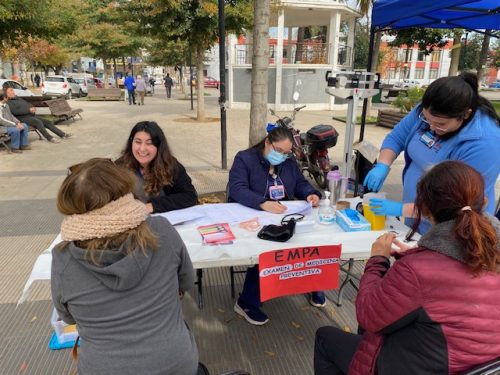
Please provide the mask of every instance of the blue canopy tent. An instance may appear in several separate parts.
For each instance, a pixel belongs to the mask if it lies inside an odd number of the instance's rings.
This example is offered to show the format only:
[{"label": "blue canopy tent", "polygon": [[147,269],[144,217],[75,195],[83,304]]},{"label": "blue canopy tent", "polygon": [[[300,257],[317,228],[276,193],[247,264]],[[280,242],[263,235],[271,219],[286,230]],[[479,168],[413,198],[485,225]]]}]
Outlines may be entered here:
[{"label": "blue canopy tent", "polygon": [[[434,28],[461,28],[472,31],[483,33],[485,29],[496,30],[500,29],[500,0],[481,0],[477,1],[467,0],[378,0],[374,2],[372,13],[372,21],[367,71],[371,71],[371,63],[373,52],[375,32],[391,29],[400,29],[413,27]],[[367,105],[368,100],[364,99],[360,135],[360,140],[363,140]]]}]

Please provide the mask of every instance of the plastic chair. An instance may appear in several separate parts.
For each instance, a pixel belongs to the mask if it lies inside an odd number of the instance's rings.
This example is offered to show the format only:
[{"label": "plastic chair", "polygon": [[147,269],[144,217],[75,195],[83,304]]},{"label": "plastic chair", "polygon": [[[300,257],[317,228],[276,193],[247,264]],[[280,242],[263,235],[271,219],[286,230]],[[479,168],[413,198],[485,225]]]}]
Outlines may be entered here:
[{"label": "plastic chair", "polygon": [[499,358],[481,365],[479,365],[473,368],[462,374],[463,375],[499,375],[500,373],[500,356]]}]

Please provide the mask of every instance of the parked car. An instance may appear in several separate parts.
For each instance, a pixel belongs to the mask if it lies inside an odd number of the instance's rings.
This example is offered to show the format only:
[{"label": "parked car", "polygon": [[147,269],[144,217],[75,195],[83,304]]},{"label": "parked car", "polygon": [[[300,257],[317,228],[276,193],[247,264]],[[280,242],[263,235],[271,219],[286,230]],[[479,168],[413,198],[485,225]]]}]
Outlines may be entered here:
[{"label": "parked car", "polygon": [[34,96],[35,94],[27,88],[16,81],[7,79],[0,79],[0,91],[2,91],[3,86],[6,85],[13,88],[17,96],[22,97],[30,96]]},{"label": "parked car", "polygon": [[47,76],[42,84],[42,94],[47,95],[60,95],[64,96],[68,99],[71,99],[75,95],[79,97],[83,96],[83,91],[78,83],[71,77],[59,75],[54,76]]},{"label": "parked car", "polygon": [[94,81],[94,79],[92,75],[87,73],[73,73],[75,74],[71,74],[71,78],[73,78],[79,85],[83,93],[83,97],[88,95],[88,88],[96,88]]},{"label": "parked car", "polygon": [[487,87],[491,88],[500,89],[500,81],[497,81],[492,83]]},{"label": "parked car", "polygon": [[[207,88],[214,88],[218,89],[220,85],[220,81],[217,80],[212,77],[204,77],[204,87]],[[197,82],[197,76],[195,75],[193,75],[192,82],[192,86],[195,87]],[[188,76],[188,80],[189,82],[189,78]]]},{"label": "parked car", "polygon": [[394,87],[406,88],[417,87],[421,87],[422,85],[419,81],[415,80],[407,79],[403,79],[403,80],[394,84]]},{"label": "parked car", "polygon": [[212,77],[205,77],[204,80],[204,87],[207,87],[214,88],[218,89],[220,84],[220,81],[217,80]]}]

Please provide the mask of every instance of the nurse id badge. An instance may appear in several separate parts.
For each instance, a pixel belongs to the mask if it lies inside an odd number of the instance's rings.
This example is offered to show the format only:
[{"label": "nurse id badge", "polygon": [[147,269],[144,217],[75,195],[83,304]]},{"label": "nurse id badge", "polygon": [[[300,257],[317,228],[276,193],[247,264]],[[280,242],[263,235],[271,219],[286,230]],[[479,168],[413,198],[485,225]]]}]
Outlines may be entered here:
[{"label": "nurse id badge", "polygon": [[271,200],[280,200],[285,198],[285,194],[284,187],[283,185],[274,185],[270,187],[269,188],[269,195]]},{"label": "nurse id badge", "polygon": [[435,140],[435,136],[429,131],[426,131],[421,137],[420,139],[427,147],[432,148],[436,142]]}]

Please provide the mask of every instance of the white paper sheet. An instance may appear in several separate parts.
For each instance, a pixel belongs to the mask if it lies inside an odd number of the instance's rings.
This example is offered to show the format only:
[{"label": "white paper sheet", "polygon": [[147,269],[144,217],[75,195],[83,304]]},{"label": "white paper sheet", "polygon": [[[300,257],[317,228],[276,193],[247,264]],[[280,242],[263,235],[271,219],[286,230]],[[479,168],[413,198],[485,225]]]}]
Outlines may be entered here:
[{"label": "white paper sheet", "polygon": [[182,224],[180,223],[185,223],[201,218],[205,216],[203,206],[195,206],[183,209],[170,211],[168,212],[151,215],[154,216],[161,216],[165,218],[173,225]]}]

